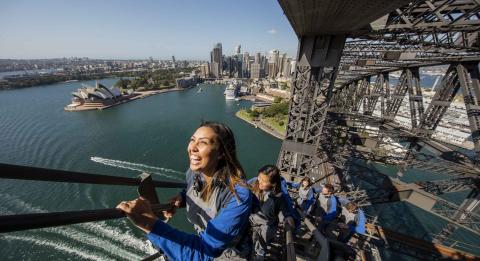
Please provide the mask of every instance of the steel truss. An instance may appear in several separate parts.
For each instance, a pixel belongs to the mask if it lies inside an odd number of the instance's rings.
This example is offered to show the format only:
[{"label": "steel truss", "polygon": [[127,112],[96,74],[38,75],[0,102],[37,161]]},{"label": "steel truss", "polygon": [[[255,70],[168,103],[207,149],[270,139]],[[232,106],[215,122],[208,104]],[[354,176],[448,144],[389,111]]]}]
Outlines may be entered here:
[{"label": "steel truss", "polygon": [[[284,173],[299,177],[308,176],[322,179],[333,174],[340,178],[338,186],[344,195],[362,205],[406,201],[448,221],[450,223],[435,240],[441,241],[449,237],[457,227],[461,227],[473,233],[480,234],[479,200],[477,191],[480,171],[480,90],[478,63],[480,59],[480,3],[476,0],[443,0],[439,1],[413,1],[389,12],[366,27],[357,28],[345,35],[313,33],[304,28],[312,29],[297,14],[303,7],[281,1],[281,5],[299,37],[298,61],[293,82],[286,137],[282,145],[277,164]],[[434,133],[442,121],[453,100],[460,91],[463,95],[476,156],[471,158],[455,151],[435,139]],[[359,163],[363,161],[395,165],[399,166],[398,177],[409,168],[449,175],[450,179],[420,182],[409,184],[391,178]],[[422,68],[446,64],[448,68],[431,101],[425,111],[420,83]],[[389,140],[408,143],[406,156],[392,155],[380,155],[378,151]],[[472,189],[471,195],[459,206],[436,196],[446,193],[453,193]],[[411,127],[401,127],[395,121],[406,97]],[[397,85],[390,86],[393,72],[401,72]],[[373,76],[376,83],[370,83]]]},{"label": "steel truss", "polygon": [[278,161],[278,165],[281,171],[300,176],[304,176],[308,175],[319,178],[327,173],[321,173],[321,164],[325,162],[325,158],[321,155],[317,149],[321,139],[322,130],[329,106],[332,95],[333,87],[341,54],[346,36],[340,36],[322,35],[313,37],[301,37],[300,42],[299,51],[297,57],[298,62],[293,83],[289,112],[289,119],[286,136],[283,142]]}]

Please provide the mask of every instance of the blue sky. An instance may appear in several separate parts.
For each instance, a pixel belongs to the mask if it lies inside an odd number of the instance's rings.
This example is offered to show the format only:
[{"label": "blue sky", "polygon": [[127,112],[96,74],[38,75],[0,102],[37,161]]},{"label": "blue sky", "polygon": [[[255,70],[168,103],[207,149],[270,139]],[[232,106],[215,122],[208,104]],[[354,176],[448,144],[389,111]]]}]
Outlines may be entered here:
[{"label": "blue sky", "polygon": [[266,52],[272,49],[278,49],[292,57],[296,54],[297,39],[277,1],[273,0],[168,0],[148,1],[78,0],[44,0],[40,1],[2,0],[0,4],[0,58],[43,58],[66,57],[115,58],[147,58],[151,56],[156,59],[169,59],[173,54],[178,59],[209,59],[209,53],[215,42],[222,42],[224,54],[232,54],[237,43],[242,45],[242,52]]}]

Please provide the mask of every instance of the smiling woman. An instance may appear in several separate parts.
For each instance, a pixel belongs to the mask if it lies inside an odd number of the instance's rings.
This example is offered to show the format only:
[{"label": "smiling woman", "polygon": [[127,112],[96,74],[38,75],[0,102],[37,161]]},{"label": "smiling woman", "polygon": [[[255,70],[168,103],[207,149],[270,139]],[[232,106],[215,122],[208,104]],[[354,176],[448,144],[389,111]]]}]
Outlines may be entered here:
[{"label": "smiling woman", "polygon": [[162,250],[170,260],[210,260],[215,259],[244,260],[249,258],[251,247],[250,240],[251,236],[248,232],[248,218],[251,212],[252,197],[246,184],[244,172],[236,156],[236,146],[233,132],[225,124],[214,122],[204,122],[195,132],[192,136],[187,149],[190,162],[190,167],[186,174],[187,188],[179,195],[171,199],[171,209],[165,213],[165,217],[172,217],[177,207],[186,206],[188,219],[194,226],[197,231],[198,235],[184,233],[171,227],[156,217],[152,210],[149,202],[142,198],[120,203],[117,207],[125,212],[133,223],[148,234],[149,240],[157,247]]}]

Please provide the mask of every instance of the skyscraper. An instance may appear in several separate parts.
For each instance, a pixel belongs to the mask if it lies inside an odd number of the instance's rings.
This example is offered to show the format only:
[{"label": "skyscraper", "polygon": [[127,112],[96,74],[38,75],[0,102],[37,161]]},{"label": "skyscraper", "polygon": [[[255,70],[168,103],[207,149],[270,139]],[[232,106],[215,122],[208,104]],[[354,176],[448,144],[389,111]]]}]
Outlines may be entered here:
[{"label": "skyscraper", "polygon": [[279,58],[278,65],[278,72],[277,76],[285,76],[284,73],[285,68],[284,70],[286,59],[287,61],[286,53],[282,54]]},{"label": "skyscraper", "polygon": [[238,54],[242,53],[241,52],[241,45],[237,45],[235,49],[235,53]]},{"label": "skyscraper", "polygon": [[207,63],[205,63],[200,66],[201,76],[201,77],[205,78],[209,78],[210,76],[210,65],[207,61]]},{"label": "skyscraper", "polygon": [[216,78],[217,78],[221,77],[222,73],[222,68],[223,64],[222,57],[222,47],[221,43],[217,43],[211,52],[211,66],[210,71],[212,75]]},{"label": "skyscraper", "polygon": [[276,78],[277,75],[279,70],[279,51],[274,49],[269,52],[268,63],[268,73],[269,77],[274,78]]},{"label": "skyscraper", "polygon": [[247,78],[249,77],[250,69],[250,63],[249,58],[250,60],[249,53],[247,52],[245,52],[243,56],[242,70],[243,72],[243,78]]},{"label": "skyscraper", "polygon": [[287,58],[284,60],[283,73],[283,77],[290,77],[291,73],[291,58]]},{"label": "skyscraper", "polygon": [[256,63],[260,64],[261,62],[261,54],[260,53],[256,53],[254,61],[254,63]]}]

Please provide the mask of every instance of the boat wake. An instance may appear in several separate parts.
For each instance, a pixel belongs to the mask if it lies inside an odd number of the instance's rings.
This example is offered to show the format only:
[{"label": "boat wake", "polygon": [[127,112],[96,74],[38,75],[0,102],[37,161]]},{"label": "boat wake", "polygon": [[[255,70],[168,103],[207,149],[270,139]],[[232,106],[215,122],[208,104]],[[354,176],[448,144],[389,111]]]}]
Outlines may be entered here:
[{"label": "boat wake", "polygon": [[[129,229],[126,222],[120,220],[112,222],[119,224],[117,226],[112,226],[103,221],[101,222],[92,222],[59,227],[53,227],[28,231],[28,233],[22,232],[18,232],[11,235],[4,235],[0,236],[0,243],[4,240],[9,241],[23,241],[27,243],[49,248],[76,256],[77,258],[89,260],[139,260],[149,255],[149,245],[144,241],[129,233]],[[10,214],[22,212],[37,213],[44,213],[48,211],[38,206],[35,206],[15,196],[7,194],[0,194],[0,197],[5,200],[0,208],[0,214]],[[120,227],[124,227],[127,232],[121,230]]]},{"label": "boat wake", "polygon": [[89,159],[94,162],[114,167],[132,170],[142,172],[144,172],[164,177],[177,180],[184,180],[184,173],[176,170],[166,168],[151,166],[143,164],[135,163],[124,161],[111,159],[107,159],[99,157],[92,157]]}]

